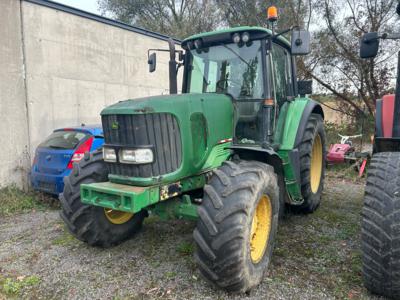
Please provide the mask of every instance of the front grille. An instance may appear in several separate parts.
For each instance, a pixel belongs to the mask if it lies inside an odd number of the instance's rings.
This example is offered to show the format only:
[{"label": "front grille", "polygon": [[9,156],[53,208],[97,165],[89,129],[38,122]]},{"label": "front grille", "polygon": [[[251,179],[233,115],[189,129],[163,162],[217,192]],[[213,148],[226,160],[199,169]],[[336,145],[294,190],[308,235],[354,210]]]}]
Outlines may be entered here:
[{"label": "front grille", "polygon": [[180,167],[182,160],[182,150],[180,130],[176,119],[172,114],[166,113],[154,113],[154,114],[120,115],[106,115],[102,116],[102,121],[105,143],[110,145],[131,146],[129,147],[142,146],[153,146],[154,154],[154,162],[151,164],[138,165],[117,163],[107,163],[110,174],[134,177],[140,177],[144,178],[148,177],[157,176],[170,173],[176,170]]}]

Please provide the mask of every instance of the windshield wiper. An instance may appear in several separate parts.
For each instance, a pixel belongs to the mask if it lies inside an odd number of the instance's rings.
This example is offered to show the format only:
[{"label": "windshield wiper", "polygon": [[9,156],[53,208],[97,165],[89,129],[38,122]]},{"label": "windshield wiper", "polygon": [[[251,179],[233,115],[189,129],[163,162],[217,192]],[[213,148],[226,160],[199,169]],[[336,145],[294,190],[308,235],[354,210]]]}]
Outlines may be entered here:
[{"label": "windshield wiper", "polygon": [[249,67],[251,67],[250,65],[245,59],[232,49],[227,46],[228,45],[222,44],[221,44],[222,46],[230,51],[234,54],[243,62]]}]

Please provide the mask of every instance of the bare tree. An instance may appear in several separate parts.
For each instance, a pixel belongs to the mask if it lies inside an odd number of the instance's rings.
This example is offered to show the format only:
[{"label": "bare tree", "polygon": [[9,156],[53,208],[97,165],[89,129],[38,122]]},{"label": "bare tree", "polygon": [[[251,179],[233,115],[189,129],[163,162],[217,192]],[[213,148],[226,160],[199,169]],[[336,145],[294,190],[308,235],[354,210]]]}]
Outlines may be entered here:
[{"label": "bare tree", "polygon": [[316,2],[314,6],[320,21],[313,24],[318,28],[314,33],[313,53],[301,67],[305,75],[312,78],[319,83],[322,89],[334,95],[345,104],[346,109],[350,108],[356,114],[362,113],[364,105],[372,116],[374,110],[375,100],[388,91],[394,71],[393,55],[395,51],[386,51],[393,43],[382,45],[379,55],[375,58],[367,60],[359,59],[359,41],[364,33],[373,31],[388,32],[393,31],[396,0],[343,0],[337,1],[325,0]]},{"label": "bare tree", "polygon": [[234,26],[247,25],[268,27],[267,14],[267,8],[272,5],[278,6],[280,17],[278,21],[278,30],[284,30],[295,25],[304,26],[304,21],[306,16],[309,12],[308,0],[266,0],[216,0],[220,11],[223,15],[223,19],[226,24],[231,27]]}]

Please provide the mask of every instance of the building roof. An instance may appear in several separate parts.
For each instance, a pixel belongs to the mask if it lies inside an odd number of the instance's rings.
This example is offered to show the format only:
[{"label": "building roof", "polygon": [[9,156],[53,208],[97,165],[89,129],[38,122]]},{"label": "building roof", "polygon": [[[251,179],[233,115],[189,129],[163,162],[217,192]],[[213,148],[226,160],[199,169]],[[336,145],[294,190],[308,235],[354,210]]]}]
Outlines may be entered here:
[{"label": "building roof", "polygon": [[[136,26],[131,25],[102,16],[79,9],[59,3],[47,0],[23,0],[23,1],[43,6],[75,15],[102,23],[120,28],[126,30],[145,35],[154,38],[162,40],[168,40],[170,37],[166,35],[149,30]],[[180,39],[172,38],[177,44],[181,43]]]}]

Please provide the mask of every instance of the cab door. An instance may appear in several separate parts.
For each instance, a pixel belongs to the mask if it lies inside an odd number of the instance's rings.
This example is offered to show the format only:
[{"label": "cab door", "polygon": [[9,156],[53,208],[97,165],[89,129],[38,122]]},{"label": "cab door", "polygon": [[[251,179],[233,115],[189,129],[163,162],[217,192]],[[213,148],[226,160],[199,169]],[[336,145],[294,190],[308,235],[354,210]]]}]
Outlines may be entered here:
[{"label": "cab door", "polygon": [[273,90],[278,107],[281,108],[284,103],[290,98],[294,96],[294,86],[292,62],[291,55],[287,49],[277,44],[273,43],[272,48],[272,52],[271,56],[272,60],[273,86]]},{"label": "cab door", "polygon": [[274,143],[279,144],[281,141],[281,135],[284,130],[278,130],[285,124],[277,124],[278,120],[285,120],[285,117],[281,116],[281,114],[286,114],[287,101],[295,98],[294,64],[294,61],[290,53],[287,49],[280,45],[273,43],[269,60],[272,75],[271,94],[274,98],[276,104],[274,112],[274,122],[273,126],[274,130]]}]

